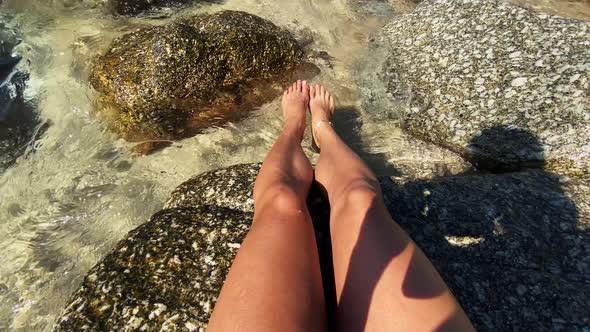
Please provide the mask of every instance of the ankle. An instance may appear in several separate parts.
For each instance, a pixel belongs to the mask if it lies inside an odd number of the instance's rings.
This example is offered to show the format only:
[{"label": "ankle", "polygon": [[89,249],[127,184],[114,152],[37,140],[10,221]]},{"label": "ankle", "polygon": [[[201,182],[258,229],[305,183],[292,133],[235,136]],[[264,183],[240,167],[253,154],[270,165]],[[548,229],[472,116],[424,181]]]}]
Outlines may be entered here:
[{"label": "ankle", "polygon": [[305,129],[305,125],[302,125],[296,121],[287,121],[284,125],[282,131],[282,135],[284,135],[298,139],[300,142],[303,138]]},{"label": "ankle", "polygon": [[326,137],[326,132],[330,132],[335,133],[332,122],[328,120],[319,120],[313,123],[312,124],[312,129],[314,138],[316,142],[317,146],[321,148],[322,138],[321,140],[322,134]]}]

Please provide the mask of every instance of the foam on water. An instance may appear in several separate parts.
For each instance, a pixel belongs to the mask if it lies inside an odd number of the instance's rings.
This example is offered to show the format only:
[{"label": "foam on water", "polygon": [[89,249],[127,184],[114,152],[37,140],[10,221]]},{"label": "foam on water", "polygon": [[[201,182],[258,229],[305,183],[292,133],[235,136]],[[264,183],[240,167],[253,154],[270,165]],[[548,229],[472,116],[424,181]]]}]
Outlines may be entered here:
[{"label": "foam on water", "polygon": [[[83,275],[129,231],[143,222],[154,212],[162,207],[168,193],[181,182],[198,173],[234,164],[261,161],[279,134],[282,124],[279,98],[253,111],[248,119],[219,128],[212,128],[195,137],[174,143],[171,147],[149,156],[133,156],[129,150],[133,146],[108,132],[92,114],[93,92],[79,74],[91,56],[104,49],[110,40],[142,22],[160,24],[181,15],[226,9],[243,10],[268,19],[301,35],[313,36],[312,50],[328,52],[332,60],[317,62],[322,72],[314,81],[324,83],[336,95],[341,112],[336,123],[345,138],[379,173],[395,173],[395,164],[426,163],[430,165],[458,162],[452,155],[422,145],[406,137],[397,126],[394,114],[396,106],[381,98],[376,75],[383,54],[369,52],[369,39],[392,13],[383,2],[373,8],[370,16],[364,14],[363,1],[327,0],[229,0],[223,3],[186,9],[167,18],[119,18],[106,15],[99,9],[64,9],[58,6],[45,6],[43,0],[15,1],[19,10],[12,21],[22,33],[23,42],[16,51],[26,59],[21,63],[32,73],[26,96],[35,100],[42,118],[50,125],[35,147],[35,151],[19,159],[13,167],[0,176],[0,316],[0,329],[49,330],[67,298],[78,285]],[[307,153],[315,159],[305,144]]]}]

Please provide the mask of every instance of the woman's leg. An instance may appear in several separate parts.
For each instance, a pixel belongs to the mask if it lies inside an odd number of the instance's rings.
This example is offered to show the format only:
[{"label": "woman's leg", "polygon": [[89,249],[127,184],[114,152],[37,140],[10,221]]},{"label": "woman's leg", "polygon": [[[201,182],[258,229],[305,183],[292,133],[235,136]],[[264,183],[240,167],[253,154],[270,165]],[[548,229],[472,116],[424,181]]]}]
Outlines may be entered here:
[{"label": "woman's leg", "polygon": [[284,93],[282,105],[285,122],[283,131],[265,160],[255,185],[254,194],[255,205],[254,222],[238,253],[225,282],[208,327],[209,331],[320,331],[325,329],[326,317],[318,254],[311,219],[306,206],[306,199],[313,176],[313,170],[301,147],[301,142],[306,125],[305,119],[309,98],[309,87],[306,82],[298,81]]},{"label": "woman's leg", "polygon": [[371,171],[363,162],[340,138],[329,123],[334,107],[333,97],[321,86],[311,88],[310,106],[315,138],[321,152],[316,168],[316,179],[327,191],[331,207],[331,232],[336,290],[338,303],[337,322],[340,331],[460,331],[473,329],[467,317],[433,266],[421,251],[392,219],[385,207],[377,179]]}]

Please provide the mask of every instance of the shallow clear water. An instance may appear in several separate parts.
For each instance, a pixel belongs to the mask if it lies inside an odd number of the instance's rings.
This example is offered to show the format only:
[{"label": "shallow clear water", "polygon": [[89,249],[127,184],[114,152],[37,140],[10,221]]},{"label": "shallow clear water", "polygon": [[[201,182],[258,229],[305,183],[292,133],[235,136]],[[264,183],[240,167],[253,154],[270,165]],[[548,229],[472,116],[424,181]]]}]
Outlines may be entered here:
[{"label": "shallow clear water", "polygon": [[133,145],[118,138],[104,129],[92,113],[93,92],[81,77],[88,60],[103,50],[109,41],[140,23],[161,24],[179,15],[226,9],[242,10],[259,15],[289,29],[299,36],[310,35],[314,38],[309,50],[329,52],[332,60],[315,60],[322,72],[314,81],[324,83],[335,93],[340,110],[336,124],[346,139],[371,165],[378,173],[403,174],[404,166],[422,165],[428,175],[453,171],[452,165],[461,165],[457,157],[407,138],[395,123],[396,105],[385,99],[376,76],[384,56],[376,50],[369,51],[369,40],[394,12],[384,2],[368,7],[366,1],[324,0],[229,0],[221,4],[188,8],[173,14],[133,19],[109,16],[99,9],[75,8],[66,9],[48,0],[19,0],[5,3],[2,12],[11,13],[10,25],[16,26],[22,35],[23,43],[15,50],[25,59],[20,63],[32,73],[26,95],[37,103],[41,118],[50,125],[35,145],[36,151],[20,158],[15,165],[0,176],[0,330],[49,330],[67,298],[78,285],[83,275],[129,231],[139,225],[162,206],[169,192],[184,180],[201,172],[238,163],[261,162],[280,131],[282,123],[278,99],[257,109],[245,120],[209,130],[198,136],[177,142],[167,149],[148,156],[136,156],[129,151]]}]

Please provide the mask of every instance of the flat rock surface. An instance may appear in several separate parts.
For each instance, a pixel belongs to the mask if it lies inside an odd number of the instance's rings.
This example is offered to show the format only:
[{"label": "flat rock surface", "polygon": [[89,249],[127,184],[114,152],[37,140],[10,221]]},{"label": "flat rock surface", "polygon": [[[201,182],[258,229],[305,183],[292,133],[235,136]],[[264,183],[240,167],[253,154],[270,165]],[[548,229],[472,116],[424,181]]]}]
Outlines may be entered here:
[{"label": "flat rock surface", "polygon": [[[500,1],[482,0],[436,0],[423,2],[411,13],[395,17],[383,30],[384,39],[389,43],[389,57],[385,66],[385,79],[394,98],[409,102],[405,116],[405,127],[416,136],[454,150],[477,163],[483,158],[486,167],[516,170],[544,161],[545,168],[557,173],[576,176],[587,176],[590,163],[590,26],[585,22],[539,13]],[[529,144],[526,139],[511,147],[494,149],[508,133],[494,134],[497,127],[508,130],[525,131],[538,143]]]},{"label": "flat rock surface", "polygon": [[[385,177],[380,179],[386,204],[395,220],[404,228],[431,259],[459,300],[478,330],[556,330],[583,331],[590,323],[590,260],[590,186],[583,181],[564,178],[540,170],[500,175],[470,175],[446,177],[428,181],[403,181]],[[235,166],[202,174],[182,184],[171,196],[166,209],[154,215],[147,223],[133,231],[116,249],[92,269],[72,298],[56,326],[56,330],[73,331],[85,327],[93,329],[195,329],[205,327],[228,268],[251,222],[253,208],[252,189],[260,164]],[[308,201],[317,235],[329,306],[333,306],[329,270],[329,231],[318,226],[328,224],[329,208],[319,192],[314,189]]]}]

